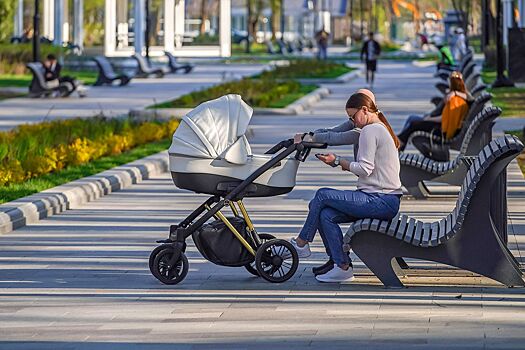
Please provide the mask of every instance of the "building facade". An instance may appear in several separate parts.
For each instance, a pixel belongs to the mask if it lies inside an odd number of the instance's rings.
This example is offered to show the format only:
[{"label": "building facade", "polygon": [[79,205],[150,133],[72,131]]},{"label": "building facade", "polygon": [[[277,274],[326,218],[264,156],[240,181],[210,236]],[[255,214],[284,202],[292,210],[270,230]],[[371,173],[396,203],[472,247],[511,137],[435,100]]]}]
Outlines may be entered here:
[{"label": "building facade", "polygon": [[[136,52],[145,53],[147,16],[149,20],[149,53],[153,56],[163,55],[164,50],[180,57],[228,57],[231,53],[231,0],[102,0],[99,11],[103,14],[103,51],[106,56],[128,56]],[[56,45],[71,43],[83,49],[85,40],[84,2],[89,0],[41,0],[41,35],[51,40]],[[30,4],[27,0],[17,0],[17,10],[15,14],[15,37],[21,37],[31,25],[31,18],[24,14]],[[146,15],[146,1],[149,5],[149,16]]]}]

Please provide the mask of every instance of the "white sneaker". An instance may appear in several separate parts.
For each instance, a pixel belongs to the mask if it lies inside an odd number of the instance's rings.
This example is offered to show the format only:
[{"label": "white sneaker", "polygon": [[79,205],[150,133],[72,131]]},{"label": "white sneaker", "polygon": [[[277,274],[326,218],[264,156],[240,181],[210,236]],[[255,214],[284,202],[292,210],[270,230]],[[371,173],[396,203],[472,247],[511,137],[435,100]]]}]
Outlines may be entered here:
[{"label": "white sneaker", "polygon": [[291,238],[289,242],[293,245],[297,252],[299,258],[306,258],[310,256],[311,255],[311,251],[308,242],[305,246],[301,247],[298,246],[296,241],[295,238]]},{"label": "white sneaker", "polygon": [[348,270],[344,270],[335,264],[334,263],[334,268],[326,273],[321,275],[317,275],[315,278],[320,282],[331,283],[349,282],[354,280],[353,269],[352,267],[349,267]]}]

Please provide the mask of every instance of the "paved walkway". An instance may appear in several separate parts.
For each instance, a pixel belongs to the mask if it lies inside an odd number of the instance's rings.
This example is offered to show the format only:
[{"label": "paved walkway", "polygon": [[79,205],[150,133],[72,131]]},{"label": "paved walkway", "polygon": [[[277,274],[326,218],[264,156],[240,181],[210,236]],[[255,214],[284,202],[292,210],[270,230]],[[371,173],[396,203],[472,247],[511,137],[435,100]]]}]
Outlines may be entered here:
[{"label": "paved walkway", "polygon": [[152,104],[172,99],[187,93],[234,78],[256,74],[266,66],[262,65],[230,64],[210,65],[200,64],[189,74],[171,74],[159,79],[155,78],[147,79],[133,79],[129,85],[122,87],[111,86],[97,87],[91,87],[86,98],[80,98],[75,94],[68,98],[41,99],[19,98],[0,101],[0,130],[8,129],[23,123],[39,122],[45,119],[80,117],[87,117],[100,114],[102,110],[104,115],[111,116],[125,114],[131,109],[145,107]]},{"label": "paved walkway", "polygon": [[[160,285],[149,273],[147,263],[149,253],[156,245],[153,241],[166,237],[169,225],[182,219],[206,197],[174,188],[168,174],[162,175],[9,234],[0,237],[0,349],[320,349],[523,349],[525,345],[525,290],[520,288],[508,289],[482,277],[433,263],[409,261],[416,268],[405,281],[409,288],[400,290],[384,290],[361,262],[356,261],[356,282],[342,285],[321,285],[314,280],[310,268],[326,259],[319,239],[313,244],[314,256],[302,262],[296,275],[284,284],[272,284],[251,276],[242,268],[227,268],[216,266],[203,259],[191,243],[188,249],[190,270],[185,282],[176,286]],[[306,215],[308,201],[318,187],[353,188],[357,177],[325,166],[313,158],[300,166],[297,187],[289,194],[269,199],[250,199],[245,202],[259,230],[285,239],[298,232]],[[407,114],[423,112],[429,108],[431,72],[401,63],[381,64],[376,92],[380,107],[398,128]],[[251,129],[251,139],[254,149],[260,151],[295,132],[333,124],[345,119],[343,107],[348,95],[364,84],[361,79],[344,86],[330,86],[334,93],[309,112],[299,116],[254,116]],[[509,172],[509,204],[510,228],[513,252],[518,256],[525,250],[524,180],[514,163]],[[430,221],[443,216],[454,206],[453,198],[421,201],[403,199],[401,211]],[[350,149],[342,147],[340,153],[351,154]]]}]

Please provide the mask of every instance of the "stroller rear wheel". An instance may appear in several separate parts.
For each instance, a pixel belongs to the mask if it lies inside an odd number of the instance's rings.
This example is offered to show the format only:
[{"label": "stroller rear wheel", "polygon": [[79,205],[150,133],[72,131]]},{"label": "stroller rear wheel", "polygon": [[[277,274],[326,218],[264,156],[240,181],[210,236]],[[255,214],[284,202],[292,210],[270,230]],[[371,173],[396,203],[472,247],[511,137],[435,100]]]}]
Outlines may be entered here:
[{"label": "stroller rear wheel", "polygon": [[299,264],[299,260],[298,255],[294,247],[287,241],[279,239],[273,239],[264,243],[258,248],[255,259],[256,268],[260,276],[269,281],[275,283],[285,282],[293,276],[297,269]]},{"label": "stroller rear wheel", "polygon": [[[256,267],[255,260],[254,261],[248,264],[244,265],[247,271],[255,276],[259,276],[259,274]],[[260,234],[258,234],[259,240],[260,238],[261,243],[265,243],[265,242],[276,238],[276,237],[270,234],[262,233]]]},{"label": "stroller rear wheel", "polygon": [[169,247],[160,251],[154,259],[152,270],[153,275],[160,281],[165,284],[173,285],[178,283],[182,281],[186,276],[188,272],[189,267],[189,263],[187,258],[183,252],[181,252],[178,260],[172,265],[169,265],[175,251],[173,247]]}]

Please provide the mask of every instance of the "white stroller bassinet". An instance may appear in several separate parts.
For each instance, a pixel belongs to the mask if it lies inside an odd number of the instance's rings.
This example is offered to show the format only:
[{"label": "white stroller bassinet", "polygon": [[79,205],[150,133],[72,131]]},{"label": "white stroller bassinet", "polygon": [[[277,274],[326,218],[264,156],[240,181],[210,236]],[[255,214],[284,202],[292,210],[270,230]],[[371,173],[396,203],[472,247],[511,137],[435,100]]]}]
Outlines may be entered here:
[{"label": "white stroller bassinet", "polygon": [[[239,95],[230,94],[201,104],[186,115],[173,135],[172,143],[169,149],[169,161],[171,174],[174,182],[177,187],[200,193],[205,193],[213,195],[224,195],[243,180],[272,159],[273,155],[253,155],[245,134],[254,110],[244,102]],[[272,196],[289,192],[295,185],[299,161],[292,157],[288,157],[263,173],[254,180],[246,196],[255,197]]]}]

